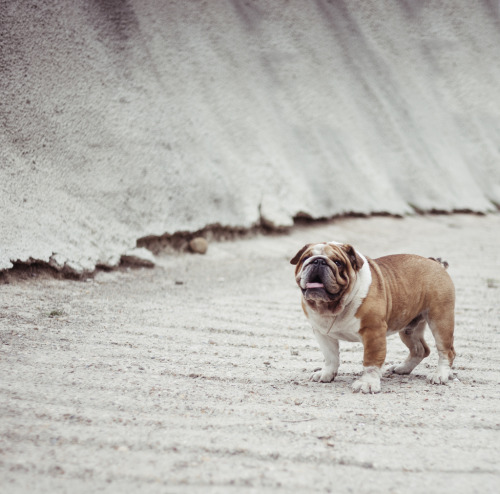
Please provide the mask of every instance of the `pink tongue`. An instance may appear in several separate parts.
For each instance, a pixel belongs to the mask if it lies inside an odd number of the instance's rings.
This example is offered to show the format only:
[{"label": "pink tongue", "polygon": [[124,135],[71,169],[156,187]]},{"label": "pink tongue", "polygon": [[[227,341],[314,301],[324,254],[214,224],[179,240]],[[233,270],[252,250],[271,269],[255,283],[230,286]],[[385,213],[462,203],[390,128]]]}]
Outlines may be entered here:
[{"label": "pink tongue", "polygon": [[321,283],[307,283],[306,285],[306,289],[315,288],[322,288],[325,286]]}]

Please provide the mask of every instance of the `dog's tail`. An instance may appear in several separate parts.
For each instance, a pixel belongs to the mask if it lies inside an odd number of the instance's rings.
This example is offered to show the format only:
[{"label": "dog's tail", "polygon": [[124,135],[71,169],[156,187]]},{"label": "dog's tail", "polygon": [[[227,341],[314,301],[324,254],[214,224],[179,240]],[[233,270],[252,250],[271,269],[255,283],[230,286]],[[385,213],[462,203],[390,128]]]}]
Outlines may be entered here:
[{"label": "dog's tail", "polygon": [[447,269],[449,267],[449,263],[447,261],[443,261],[441,258],[437,258],[429,257],[429,259],[430,259],[437,262],[442,265],[444,269]]}]

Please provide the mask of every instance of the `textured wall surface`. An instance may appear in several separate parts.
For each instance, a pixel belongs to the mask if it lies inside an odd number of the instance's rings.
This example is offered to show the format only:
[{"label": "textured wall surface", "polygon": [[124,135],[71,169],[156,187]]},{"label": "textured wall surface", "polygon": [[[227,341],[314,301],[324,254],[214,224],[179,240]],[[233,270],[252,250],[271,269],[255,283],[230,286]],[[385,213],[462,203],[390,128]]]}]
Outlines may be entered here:
[{"label": "textured wall surface", "polygon": [[440,2],[384,1],[173,1],[134,0],[30,2],[0,0],[0,269],[7,269],[16,261],[40,260],[78,271],[91,270],[98,264],[111,266],[143,236],[197,230],[208,225],[251,227],[263,219],[276,225],[289,225],[300,212],[318,218],[349,212],[386,212],[402,214],[416,210],[492,210],[500,201],[500,14],[497,2],[458,0]]}]

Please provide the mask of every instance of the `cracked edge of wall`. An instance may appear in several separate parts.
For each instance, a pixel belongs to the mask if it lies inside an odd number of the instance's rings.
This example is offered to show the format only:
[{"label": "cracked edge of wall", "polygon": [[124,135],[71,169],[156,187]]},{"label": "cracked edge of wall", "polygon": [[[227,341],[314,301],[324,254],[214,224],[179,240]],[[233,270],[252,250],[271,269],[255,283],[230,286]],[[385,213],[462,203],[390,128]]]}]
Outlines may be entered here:
[{"label": "cracked edge of wall", "polygon": [[84,281],[95,276],[99,272],[125,269],[144,268],[151,268],[155,266],[155,256],[161,254],[190,253],[189,242],[196,237],[203,237],[209,242],[221,242],[254,237],[260,234],[281,234],[286,232],[289,228],[275,227],[263,221],[255,225],[250,227],[235,227],[213,224],[195,231],[182,231],[141,237],[136,240],[136,245],[127,250],[118,257],[114,258],[108,263],[97,263],[88,268],[83,267],[76,263],[62,259],[57,253],[53,253],[48,261],[40,259],[32,258],[25,260],[11,260],[12,267],[0,271],[0,284],[8,283],[36,278],[42,278],[77,280]]},{"label": "cracked edge of wall", "polygon": [[[295,227],[333,222],[348,218],[366,218],[383,216],[402,219],[406,216],[419,215],[441,215],[468,214],[482,216],[496,213],[493,211],[475,211],[468,209],[456,209],[449,211],[434,209],[424,211],[410,204],[415,213],[403,215],[383,211],[368,213],[351,212],[316,218],[305,212],[299,211],[293,217],[293,224],[289,226],[276,225],[261,215],[258,222],[250,227],[242,227],[226,226],[216,223],[195,231],[182,231],[141,237],[136,240],[136,246],[129,249],[121,255],[119,259],[109,264],[96,264],[93,269],[83,270],[75,266],[70,262],[61,263],[57,258],[57,254],[53,254],[48,262],[38,259],[31,258],[26,261],[11,260],[13,267],[0,271],[0,284],[8,283],[36,278],[64,279],[84,281],[95,276],[98,272],[139,268],[151,268],[155,266],[155,256],[191,252],[189,245],[190,241],[197,237],[202,237],[210,243],[240,240],[251,238],[261,235],[280,235],[288,233]],[[497,214],[500,210],[500,204],[494,204]]]}]

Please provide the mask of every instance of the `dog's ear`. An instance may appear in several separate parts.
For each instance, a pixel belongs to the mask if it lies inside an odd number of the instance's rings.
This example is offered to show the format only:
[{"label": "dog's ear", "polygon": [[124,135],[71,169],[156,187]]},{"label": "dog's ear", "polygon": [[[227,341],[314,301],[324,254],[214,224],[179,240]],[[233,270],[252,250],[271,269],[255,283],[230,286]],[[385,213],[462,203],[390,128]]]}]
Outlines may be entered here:
[{"label": "dog's ear", "polygon": [[308,249],[311,244],[306,244],[303,248],[299,250],[295,256],[290,260],[290,264],[295,265],[297,265],[300,259],[304,252]]},{"label": "dog's ear", "polygon": [[363,266],[364,262],[362,258],[360,256],[352,246],[348,244],[343,244],[342,248],[348,256],[352,266],[356,271],[360,269]]}]

